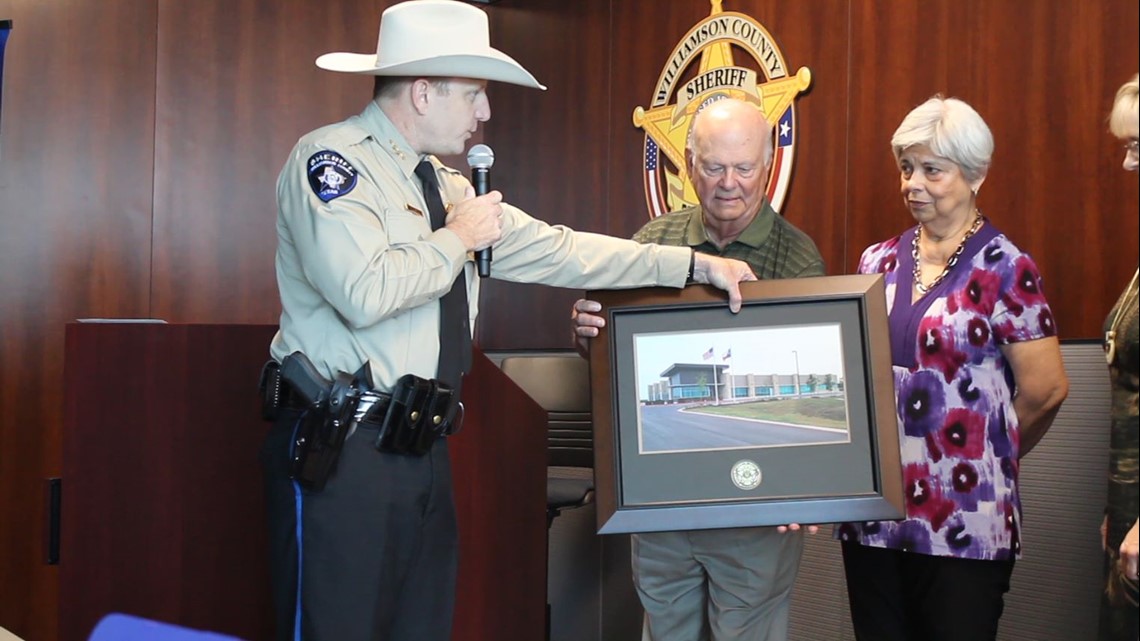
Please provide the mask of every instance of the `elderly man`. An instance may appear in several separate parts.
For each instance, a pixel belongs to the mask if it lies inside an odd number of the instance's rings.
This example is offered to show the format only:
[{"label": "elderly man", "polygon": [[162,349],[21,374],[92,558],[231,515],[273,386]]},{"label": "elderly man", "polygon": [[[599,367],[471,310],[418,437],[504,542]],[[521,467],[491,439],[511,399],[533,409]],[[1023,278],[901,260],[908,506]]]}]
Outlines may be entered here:
[{"label": "elderly man", "polygon": [[[279,176],[276,267],[283,311],[271,351],[286,383],[262,454],[267,496],[278,638],[335,641],[445,641],[450,639],[457,564],[457,534],[446,437],[455,423],[463,373],[468,370],[479,280],[473,267],[472,253],[494,246],[494,275],[502,279],[571,287],[682,286],[690,279],[727,289],[732,310],[740,308],[739,281],[755,279],[745,263],[697,254],[686,248],[651,246],[546,224],[505,203],[497,190],[478,197],[461,173],[442,165],[434,155],[461,153],[468,139],[491,114],[485,85],[491,80],[544,89],[527,70],[489,44],[488,19],[480,9],[452,0],[415,0],[394,5],[382,14],[377,54],[332,53],[316,60],[323,69],[376,76],[374,95],[359,115],[304,135],[293,149]],[[334,381],[327,403],[315,407],[293,377]]]},{"label": "elderly man", "polygon": [[[787,528],[746,528],[644,533],[632,536],[632,564],[636,587],[646,614],[644,637],[653,641],[782,641],[787,639],[788,606],[803,547],[802,534],[795,523]],[[772,209],[765,196],[773,151],[771,126],[756,106],[740,100],[726,98],[709,104],[695,117],[687,145],[688,171],[701,204],[653,219],[634,235],[635,241],[689,247],[698,253],[737,258],[746,262],[760,278],[776,279],[824,275],[823,261],[813,241]],[[597,301],[577,300],[572,316],[576,335],[585,339],[597,335],[597,328],[604,324]]]}]

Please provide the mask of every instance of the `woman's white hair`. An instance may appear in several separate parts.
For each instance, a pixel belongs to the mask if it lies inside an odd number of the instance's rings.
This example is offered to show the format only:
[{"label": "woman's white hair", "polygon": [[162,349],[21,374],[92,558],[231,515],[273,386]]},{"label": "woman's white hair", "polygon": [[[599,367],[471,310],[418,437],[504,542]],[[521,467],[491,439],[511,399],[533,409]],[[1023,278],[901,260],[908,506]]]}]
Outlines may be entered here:
[{"label": "woman's white hair", "polygon": [[891,143],[896,162],[905,149],[918,145],[927,145],[933,153],[954,163],[961,169],[965,178],[971,182],[985,177],[989,167],[994,148],[994,141],[991,131],[979,114],[964,101],[954,98],[944,98],[940,95],[936,95],[909,112],[892,136]]},{"label": "woman's white hair", "polygon": [[1109,128],[1113,135],[1121,139],[1136,136],[1138,125],[1140,121],[1140,104],[1137,99],[1140,95],[1140,73],[1133,76],[1130,80],[1120,87],[1115,97],[1112,110],[1109,119]]}]

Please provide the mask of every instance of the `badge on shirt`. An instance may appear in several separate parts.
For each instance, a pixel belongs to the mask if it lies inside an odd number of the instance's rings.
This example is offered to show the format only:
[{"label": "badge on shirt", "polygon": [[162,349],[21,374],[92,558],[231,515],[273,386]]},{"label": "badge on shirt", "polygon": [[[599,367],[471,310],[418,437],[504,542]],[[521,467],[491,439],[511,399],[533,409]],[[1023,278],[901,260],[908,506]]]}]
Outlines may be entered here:
[{"label": "badge on shirt", "polygon": [[354,188],[357,182],[357,171],[350,163],[337,153],[332,151],[322,151],[311,156],[307,162],[309,183],[315,194],[324,202],[328,202],[336,198],[347,194]]}]

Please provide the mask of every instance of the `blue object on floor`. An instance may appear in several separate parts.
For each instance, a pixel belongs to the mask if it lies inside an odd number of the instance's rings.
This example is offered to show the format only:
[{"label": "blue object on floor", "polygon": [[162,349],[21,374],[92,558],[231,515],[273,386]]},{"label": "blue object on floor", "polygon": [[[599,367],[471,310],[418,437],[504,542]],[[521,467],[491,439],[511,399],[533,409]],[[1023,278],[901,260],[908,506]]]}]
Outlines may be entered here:
[{"label": "blue object on floor", "polygon": [[105,616],[96,626],[87,641],[243,641],[236,637],[210,632],[201,631],[124,614],[114,613]]}]

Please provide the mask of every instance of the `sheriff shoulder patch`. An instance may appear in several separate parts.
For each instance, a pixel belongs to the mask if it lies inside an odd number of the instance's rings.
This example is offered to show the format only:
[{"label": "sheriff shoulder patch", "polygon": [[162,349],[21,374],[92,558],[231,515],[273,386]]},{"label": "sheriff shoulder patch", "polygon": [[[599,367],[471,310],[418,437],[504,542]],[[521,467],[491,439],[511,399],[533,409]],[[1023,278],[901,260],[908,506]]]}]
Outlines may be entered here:
[{"label": "sheriff shoulder patch", "polygon": [[309,158],[307,162],[307,172],[309,184],[316,195],[324,202],[328,202],[334,199],[347,194],[354,188],[357,182],[357,170],[345,159],[338,153],[331,151],[320,151]]}]

